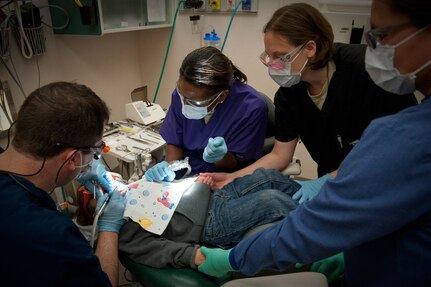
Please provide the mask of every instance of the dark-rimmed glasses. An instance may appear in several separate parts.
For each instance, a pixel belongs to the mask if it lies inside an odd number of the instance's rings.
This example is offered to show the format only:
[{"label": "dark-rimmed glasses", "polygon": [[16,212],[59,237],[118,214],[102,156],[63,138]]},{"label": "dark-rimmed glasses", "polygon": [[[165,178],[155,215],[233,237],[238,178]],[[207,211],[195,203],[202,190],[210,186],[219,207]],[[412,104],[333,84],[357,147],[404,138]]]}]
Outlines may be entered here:
[{"label": "dark-rimmed glasses", "polygon": [[410,25],[412,23],[408,22],[404,22],[404,23],[393,25],[382,27],[380,27],[368,30],[365,34],[365,39],[369,47],[370,46],[373,50],[377,47],[377,43],[380,43],[383,39],[387,37],[390,32],[394,29],[399,28]]},{"label": "dark-rimmed glasses", "polygon": [[56,146],[64,147],[68,147],[82,151],[88,153],[93,153],[93,158],[97,160],[100,158],[106,146],[105,142],[103,141],[99,142],[101,143],[94,145],[96,146],[77,146],[69,144],[63,143],[56,143]]}]

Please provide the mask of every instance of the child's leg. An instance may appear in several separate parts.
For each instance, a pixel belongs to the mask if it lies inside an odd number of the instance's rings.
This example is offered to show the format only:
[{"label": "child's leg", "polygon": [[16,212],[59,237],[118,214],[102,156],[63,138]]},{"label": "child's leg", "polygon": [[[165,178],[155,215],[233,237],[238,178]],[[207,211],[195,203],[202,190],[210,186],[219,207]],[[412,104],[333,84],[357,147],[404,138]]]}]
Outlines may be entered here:
[{"label": "child's leg", "polygon": [[253,174],[244,176],[236,179],[232,182],[222,188],[222,189],[214,191],[214,195],[217,196],[235,198],[241,197],[255,192],[259,192],[263,190],[272,189],[278,190],[291,196],[298,190],[301,186],[293,180],[284,175],[280,172],[276,170],[272,169],[266,169],[260,168],[255,170]]},{"label": "child's leg", "polygon": [[278,190],[268,189],[261,192],[250,193],[246,196],[241,197],[234,199],[219,197],[213,198],[206,223],[205,243],[217,246],[226,247],[236,244],[241,240],[246,232],[253,228],[263,224],[274,222],[280,220],[297,207],[297,202],[293,201],[289,195]]}]

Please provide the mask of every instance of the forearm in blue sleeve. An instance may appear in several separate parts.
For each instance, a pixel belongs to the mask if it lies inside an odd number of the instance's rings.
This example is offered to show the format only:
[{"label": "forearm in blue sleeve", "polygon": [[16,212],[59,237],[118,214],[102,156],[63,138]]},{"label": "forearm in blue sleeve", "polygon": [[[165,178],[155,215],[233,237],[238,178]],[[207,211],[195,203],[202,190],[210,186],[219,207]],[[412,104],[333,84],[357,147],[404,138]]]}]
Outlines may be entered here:
[{"label": "forearm in blue sleeve", "polygon": [[[365,242],[388,235],[426,212],[423,206],[417,206],[417,202],[427,202],[427,186],[412,186],[411,182],[400,176],[400,167],[407,162],[420,162],[419,154],[417,159],[411,152],[400,153],[397,145],[390,145],[383,138],[393,141],[399,140],[399,132],[395,124],[385,128],[381,126],[369,130],[370,137],[361,140],[359,144],[351,152],[340,167],[337,177],[333,180],[329,180],[322,188],[321,192],[312,200],[301,205],[280,222],[255,235],[240,242],[234,249],[234,259],[241,272],[247,275],[253,275],[265,268],[285,270],[290,263],[308,263],[325,258],[342,251],[348,250]],[[421,174],[419,165],[412,165],[411,169],[419,169],[411,174]],[[396,196],[393,195],[396,188]]]}]

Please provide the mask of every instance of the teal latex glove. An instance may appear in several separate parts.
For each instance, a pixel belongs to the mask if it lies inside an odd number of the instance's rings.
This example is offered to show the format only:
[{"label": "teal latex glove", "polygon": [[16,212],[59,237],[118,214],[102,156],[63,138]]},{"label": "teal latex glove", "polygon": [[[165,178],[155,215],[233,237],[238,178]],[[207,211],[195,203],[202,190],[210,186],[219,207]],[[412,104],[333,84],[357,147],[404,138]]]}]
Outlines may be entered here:
[{"label": "teal latex glove", "polygon": [[[80,175],[77,179],[80,183],[84,185],[88,191],[93,192],[95,187],[93,181],[97,183],[104,188],[106,192],[111,192],[112,188],[111,187],[113,180],[112,176],[106,171],[105,167],[102,163],[100,159],[98,160],[93,160],[91,163],[91,169],[88,171]],[[96,194],[97,196],[100,194]]]},{"label": "teal latex glove", "polygon": [[[110,193],[110,194],[106,193],[98,199],[96,207],[96,213],[98,212],[104,201],[109,200],[105,208],[98,221],[99,231],[108,231],[118,233],[124,223],[123,215],[125,207],[125,204],[121,195],[117,189]],[[110,198],[108,199],[108,195]]]},{"label": "teal latex glove", "polygon": [[160,181],[170,182],[174,180],[176,175],[174,171],[173,171],[169,168],[169,164],[165,161],[163,161],[155,165],[146,172],[144,176],[147,181],[154,182],[162,182]]},{"label": "teal latex glove", "polygon": [[[329,283],[341,277],[344,273],[344,253],[340,253],[313,263],[311,264],[310,271],[324,274],[326,276]],[[302,264],[297,263],[295,268],[302,268]]]},{"label": "teal latex glove", "polygon": [[329,179],[330,179],[334,178],[329,173],[315,180],[299,181],[296,180],[294,181],[301,185],[301,187],[292,197],[292,199],[297,200],[299,200],[299,204],[301,204],[306,201],[310,200],[319,193],[321,188],[325,182]]},{"label": "teal latex glove", "polygon": [[213,163],[222,160],[227,152],[228,151],[227,146],[223,137],[216,137],[214,138],[209,138],[208,143],[205,149],[204,150],[203,157],[204,161],[208,162],[209,163]]},{"label": "teal latex glove", "polygon": [[208,275],[216,277],[223,277],[227,273],[231,271],[235,271],[230,264],[229,259],[229,255],[232,249],[227,250],[219,249],[220,248],[210,249],[205,247],[201,247],[201,251],[206,258],[202,264],[197,267],[199,271]]}]

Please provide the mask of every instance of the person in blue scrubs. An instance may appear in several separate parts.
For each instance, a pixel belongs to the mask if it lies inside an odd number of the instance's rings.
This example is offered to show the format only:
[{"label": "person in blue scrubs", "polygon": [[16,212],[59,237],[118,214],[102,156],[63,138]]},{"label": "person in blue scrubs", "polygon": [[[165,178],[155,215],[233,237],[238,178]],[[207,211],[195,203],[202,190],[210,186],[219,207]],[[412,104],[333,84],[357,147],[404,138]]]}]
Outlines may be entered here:
[{"label": "person in blue scrubs", "polygon": [[[104,146],[102,139],[103,129],[109,118],[109,110],[105,103],[88,87],[74,83],[56,82],[37,89],[28,96],[21,107],[15,125],[15,133],[11,146],[4,150],[0,148],[0,189],[3,198],[0,213],[0,229],[2,233],[0,237],[1,273],[0,285],[5,286],[118,286],[118,234],[123,222],[124,203],[119,191],[110,191],[109,200],[99,220],[98,240],[95,252],[76,226],[68,216],[62,213],[50,195],[55,188],[66,184],[76,178],[91,178],[102,185],[100,178],[104,178],[104,172],[99,167],[98,174],[88,175],[93,169],[94,162],[98,162]],[[98,207],[109,198],[107,194],[99,198]]]},{"label": "person in blue scrubs", "polygon": [[213,47],[203,47],[193,51],[185,57],[180,68],[180,74],[177,86],[172,95],[171,104],[160,130],[161,135],[167,143],[165,154],[165,160],[147,171],[144,177],[150,181],[172,181],[175,177],[175,173],[168,168],[168,163],[188,157],[191,168],[191,174],[197,174],[201,172],[234,171],[244,167],[259,159],[262,154],[267,122],[267,106],[263,97],[254,89],[246,84],[247,78],[221,51]]},{"label": "person in blue scrubs", "polygon": [[345,286],[431,286],[431,136],[431,25],[431,2],[427,0],[373,0],[371,11],[371,30],[366,33],[368,45],[365,58],[366,69],[373,81],[383,89],[398,94],[419,90],[425,97],[421,104],[405,109],[399,113],[374,120],[366,130],[358,143],[342,163],[335,178],[327,181],[313,199],[302,204],[279,223],[241,242],[231,250],[214,249],[201,249],[207,260],[198,267],[200,271],[215,276],[230,270],[238,270],[247,275],[252,275],[264,269],[285,270],[290,263],[308,263],[344,251],[345,269]]},{"label": "person in blue scrubs", "polygon": [[278,9],[263,27],[265,50],[261,55],[261,60],[268,70],[268,74],[280,87],[274,97],[275,111],[275,143],[272,151],[261,158],[253,164],[243,169],[232,173],[213,175],[219,187],[229,182],[234,178],[252,173],[257,167],[272,168],[282,171],[291,163],[299,139],[317,165],[318,178],[299,182],[303,186],[294,197],[301,203],[310,199],[317,194],[326,180],[334,177],[340,164],[359,140],[367,126],[374,119],[396,113],[417,103],[413,94],[402,91],[402,95],[397,95],[382,89],[374,83],[365,69],[364,60],[366,52],[366,45],[356,44],[334,43],[334,35],[330,23],[318,9],[306,3],[293,3]]}]

